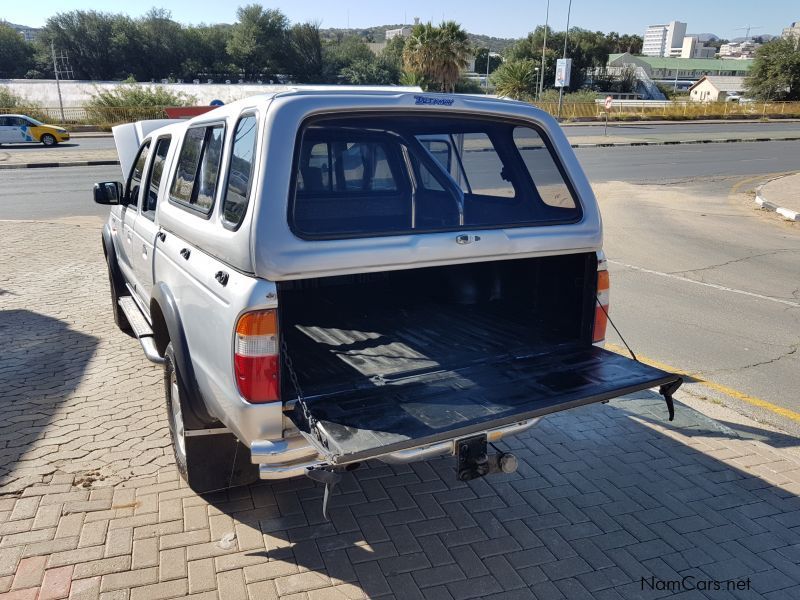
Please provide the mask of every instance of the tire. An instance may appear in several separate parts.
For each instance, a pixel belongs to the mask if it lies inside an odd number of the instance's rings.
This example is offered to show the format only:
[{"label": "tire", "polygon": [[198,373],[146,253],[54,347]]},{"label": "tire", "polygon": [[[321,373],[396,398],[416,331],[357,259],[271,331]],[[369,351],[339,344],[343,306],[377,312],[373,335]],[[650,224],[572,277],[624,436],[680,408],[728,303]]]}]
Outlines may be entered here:
[{"label": "tire", "polygon": [[210,434],[194,436],[186,436],[187,432],[196,431],[203,427],[186,403],[188,397],[185,384],[177,364],[171,341],[165,350],[164,377],[167,415],[176,465],[181,476],[195,493],[206,493],[249,484],[258,479],[258,468],[251,463],[249,449],[238,441],[231,433]]},{"label": "tire", "polygon": [[40,139],[41,143],[45,146],[54,146],[58,143],[56,137],[51,134],[43,134]]},{"label": "tire", "polygon": [[124,312],[120,306],[118,301],[124,288],[124,284],[120,281],[121,277],[117,272],[116,264],[112,266],[111,259],[107,256],[107,267],[110,289],[110,293],[114,318],[115,323],[120,330],[128,334],[132,334],[132,329]]}]

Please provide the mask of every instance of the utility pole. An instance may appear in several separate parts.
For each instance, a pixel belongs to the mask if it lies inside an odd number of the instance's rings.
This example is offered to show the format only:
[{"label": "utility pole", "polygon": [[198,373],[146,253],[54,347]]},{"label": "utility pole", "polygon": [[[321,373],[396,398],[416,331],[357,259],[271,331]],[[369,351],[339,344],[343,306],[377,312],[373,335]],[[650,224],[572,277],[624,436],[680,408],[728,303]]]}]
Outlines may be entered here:
[{"label": "utility pole", "polygon": [[544,31],[544,39],[542,48],[541,67],[541,72],[539,84],[538,95],[540,101],[543,93],[543,82],[545,70],[545,55],[547,39],[549,16],[549,10],[550,0],[547,0],[546,15]]},{"label": "utility pole", "polygon": [[489,66],[490,56],[491,52],[489,47],[487,47],[487,55],[486,62],[487,60],[486,71],[486,93],[488,96],[489,90]]},{"label": "utility pole", "polygon": [[[569,0],[568,9],[567,20],[563,53],[562,59],[566,59],[567,46],[569,30],[569,26],[572,0]],[[559,89],[559,101],[558,105],[557,118],[560,119],[561,115],[562,106],[563,98],[563,92],[564,88],[562,85]]]},{"label": "utility pole", "polygon": [[61,116],[61,122],[64,123],[65,121],[65,117],[63,105],[63,101],[60,87],[59,72],[59,68],[56,57],[54,45],[54,42],[51,41],[51,50],[53,61],[54,72],[55,76],[59,101],[60,112]]}]

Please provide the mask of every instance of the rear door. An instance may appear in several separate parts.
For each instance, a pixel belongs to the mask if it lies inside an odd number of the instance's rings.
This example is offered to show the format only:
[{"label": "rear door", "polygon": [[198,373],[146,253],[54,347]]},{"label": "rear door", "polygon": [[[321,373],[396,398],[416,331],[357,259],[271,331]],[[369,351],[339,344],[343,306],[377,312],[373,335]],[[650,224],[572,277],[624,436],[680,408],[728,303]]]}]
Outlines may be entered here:
[{"label": "rear door", "polygon": [[164,136],[158,138],[154,143],[154,147],[142,188],[140,205],[138,214],[133,225],[132,264],[136,279],[137,293],[145,307],[149,306],[153,283],[153,253],[156,237],[159,227],[156,221],[156,208],[164,179],[166,160],[171,140],[171,136]]},{"label": "rear door", "polygon": [[469,436],[522,421],[605,400],[677,381],[677,376],[592,345],[585,347],[555,348],[550,352],[470,365],[455,370],[434,372],[385,383],[373,388],[315,397],[304,400],[313,421],[310,425],[301,406],[294,409],[291,417],[312,445],[332,464],[355,462],[406,449]]}]

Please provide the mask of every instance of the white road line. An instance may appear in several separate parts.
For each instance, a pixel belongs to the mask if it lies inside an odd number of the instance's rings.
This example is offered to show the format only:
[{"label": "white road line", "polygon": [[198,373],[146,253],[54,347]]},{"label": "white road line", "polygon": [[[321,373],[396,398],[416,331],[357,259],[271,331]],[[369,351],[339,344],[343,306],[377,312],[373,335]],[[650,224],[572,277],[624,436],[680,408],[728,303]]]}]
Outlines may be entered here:
[{"label": "white road line", "polygon": [[637,266],[624,263],[609,259],[608,263],[617,265],[644,273],[685,282],[715,289],[722,291],[734,293],[789,306],[796,308],[800,308],[800,303],[737,289],[715,284],[694,280],[683,276],[652,270]]}]

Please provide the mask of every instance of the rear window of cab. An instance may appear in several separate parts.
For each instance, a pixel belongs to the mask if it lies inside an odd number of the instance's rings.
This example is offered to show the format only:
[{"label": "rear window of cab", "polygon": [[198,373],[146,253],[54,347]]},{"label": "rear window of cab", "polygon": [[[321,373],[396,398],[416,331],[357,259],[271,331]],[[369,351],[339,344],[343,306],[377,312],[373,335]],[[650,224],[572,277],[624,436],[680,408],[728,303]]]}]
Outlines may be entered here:
[{"label": "rear window of cab", "polygon": [[545,135],[528,124],[476,118],[364,115],[351,117],[318,118],[305,123],[295,150],[293,183],[289,203],[289,224],[295,234],[304,238],[328,239],[470,229],[553,225],[577,222],[582,217],[581,207]]}]

